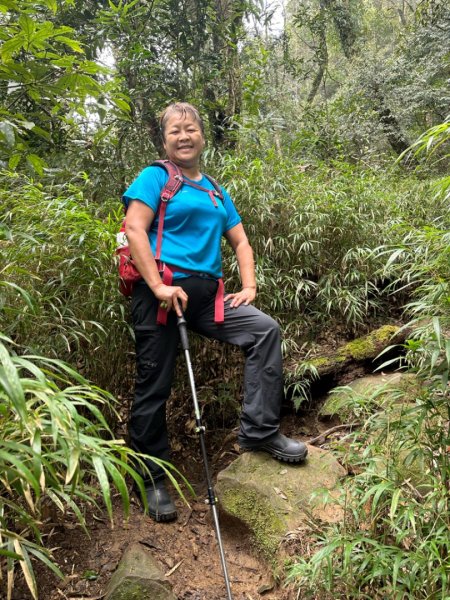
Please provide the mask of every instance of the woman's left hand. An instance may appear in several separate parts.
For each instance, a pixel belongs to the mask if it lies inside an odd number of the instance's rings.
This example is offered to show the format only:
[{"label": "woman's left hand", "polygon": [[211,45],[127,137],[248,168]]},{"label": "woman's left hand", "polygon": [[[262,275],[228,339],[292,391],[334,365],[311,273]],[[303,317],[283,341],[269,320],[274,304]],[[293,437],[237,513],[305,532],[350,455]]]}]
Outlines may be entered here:
[{"label": "woman's left hand", "polygon": [[256,289],[252,287],[244,287],[240,292],[236,293],[227,294],[224,299],[224,301],[231,299],[230,307],[236,308],[242,304],[248,306],[255,299],[256,295]]}]

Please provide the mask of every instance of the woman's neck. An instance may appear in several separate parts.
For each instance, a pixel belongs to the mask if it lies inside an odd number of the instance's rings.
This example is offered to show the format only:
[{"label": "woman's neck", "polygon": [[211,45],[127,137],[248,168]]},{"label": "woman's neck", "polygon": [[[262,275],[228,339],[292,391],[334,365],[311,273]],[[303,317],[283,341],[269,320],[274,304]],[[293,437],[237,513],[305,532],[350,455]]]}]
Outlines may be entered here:
[{"label": "woman's neck", "polygon": [[183,167],[182,165],[181,169],[182,173],[188,178],[195,181],[199,181],[202,177],[202,174],[200,170],[198,165],[194,166],[196,167]]}]

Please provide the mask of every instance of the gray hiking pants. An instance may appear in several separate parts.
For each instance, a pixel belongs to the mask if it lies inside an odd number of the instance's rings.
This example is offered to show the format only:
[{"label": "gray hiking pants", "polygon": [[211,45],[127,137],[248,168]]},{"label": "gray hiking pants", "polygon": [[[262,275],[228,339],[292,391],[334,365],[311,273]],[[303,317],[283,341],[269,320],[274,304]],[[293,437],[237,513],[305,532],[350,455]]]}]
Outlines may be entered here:
[{"label": "gray hiking pants", "polygon": [[[230,301],[225,302],[225,319],[223,324],[214,324],[214,303],[218,283],[214,280],[193,276],[176,281],[187,293],[189,300],[185,315],[188,328],[204,336],[239,346],[245,352],[244,395],[238,440],[256,444],[273,436],[278,430],[283,386],[281,348],[279,326],[274,320],[251,305],[230,308]],[[137,368],[134,400],[132,406],[129,427],[131,446],[135,451],[169,461],[169,445],[166,422],[166,402],[170,394],[179,340],[179,333],[175,314],[172,310],[168,316],[167,325],[156,325],[158,301],[145,282],[139,282],[135,287],[132,300],[132,313],[136,342],[136,362]],[[163,477],[163,472],[148,460],[148,465],[155,479]]]}]

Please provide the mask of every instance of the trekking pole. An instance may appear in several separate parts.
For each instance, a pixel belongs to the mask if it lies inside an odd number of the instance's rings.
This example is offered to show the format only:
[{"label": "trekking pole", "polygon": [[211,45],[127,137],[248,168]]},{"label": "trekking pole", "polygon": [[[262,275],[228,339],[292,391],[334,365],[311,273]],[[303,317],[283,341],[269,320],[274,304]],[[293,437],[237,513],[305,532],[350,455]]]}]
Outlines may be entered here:
[{"label": "trekking pole", "polygon": [[217,501],[212,483],[211,477],[208,464],[205,440],[205,428],[202,423],[196,391],[189,350],[189,343],[185,318],[182,316],[177,318],[177,322],[180,334],[182,348],[184,352],[188,371],[191,390],[194,404],[196,427],[196,433],[198,433],[199,437],[205,472],[208,491],[208,499],[205,501],[210,505],[213,517],[216,536],[219,548],[221,562],[227,593],[228,600],[233,600],[231,592],[230,584],[220,530],[219,523],[218,514],[216,505]]}]

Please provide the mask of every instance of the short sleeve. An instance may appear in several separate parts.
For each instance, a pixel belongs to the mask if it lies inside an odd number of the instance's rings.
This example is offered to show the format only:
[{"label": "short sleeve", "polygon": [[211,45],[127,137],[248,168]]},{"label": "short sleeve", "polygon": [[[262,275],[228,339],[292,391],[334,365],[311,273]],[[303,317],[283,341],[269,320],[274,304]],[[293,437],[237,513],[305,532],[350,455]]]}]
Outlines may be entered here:
[{"label": "short sleeve", "polygon": [[163,168],[156,166],[149,166],[142,171],[123,194],[122,201],[127,209],[130,202],[136,199],[141,201],[150,207],[156,214],[159,204],[161,191],[168,179],[168,174]]},{"label": "short sleeve", "polygon": [[224,205],[227,215],[227,219],[224,231],[225,232],[229,230],[241,222],[241,218],[231,198],[226,190],[222,186],[221,188],[223,193]]}]

